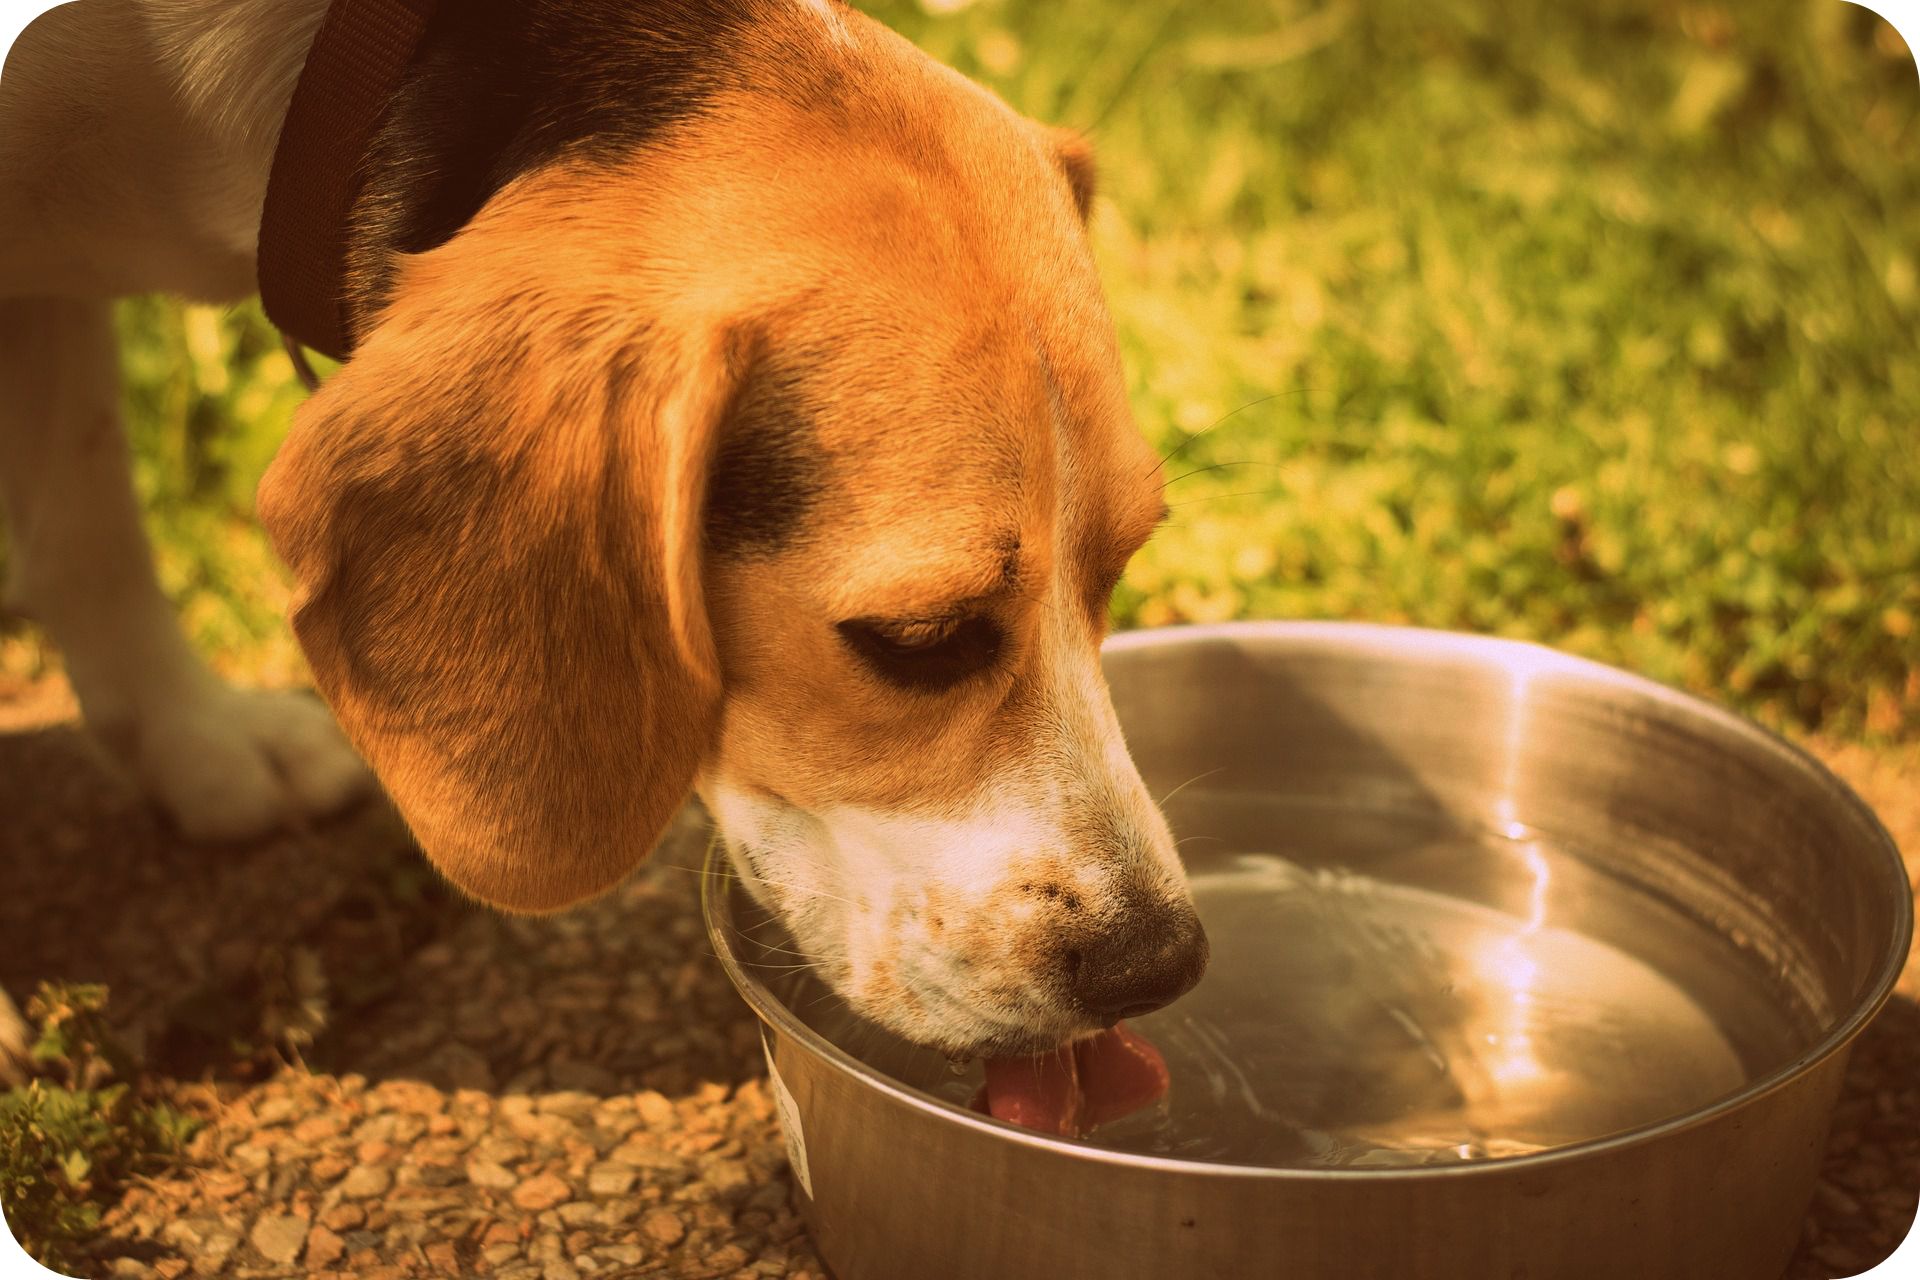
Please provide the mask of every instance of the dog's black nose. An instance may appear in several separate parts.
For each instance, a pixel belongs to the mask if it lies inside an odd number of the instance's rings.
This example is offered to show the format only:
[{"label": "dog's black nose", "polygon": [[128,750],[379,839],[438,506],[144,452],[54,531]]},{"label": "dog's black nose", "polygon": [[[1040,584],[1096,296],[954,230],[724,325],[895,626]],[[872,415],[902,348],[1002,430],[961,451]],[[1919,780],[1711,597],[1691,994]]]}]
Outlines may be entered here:
[{"label": "dog's black nose", "polygon": [[1139,904],[1123,914],[1114,928],[1088,938],[1065,953],[1068,993],[1086,1011],[1105,1022],[1139,1016],[1164,1006],[1190,990],[1200,980],[1210,955],[1206,932],[1192,906],[1184,902]]}]

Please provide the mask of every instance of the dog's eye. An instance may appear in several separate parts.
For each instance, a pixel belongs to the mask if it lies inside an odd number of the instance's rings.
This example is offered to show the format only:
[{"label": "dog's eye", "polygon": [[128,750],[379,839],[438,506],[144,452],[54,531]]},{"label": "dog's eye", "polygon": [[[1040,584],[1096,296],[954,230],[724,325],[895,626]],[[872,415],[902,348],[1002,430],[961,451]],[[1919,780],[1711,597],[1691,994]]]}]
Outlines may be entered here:
[{"label": "dog's eye", "polygon": [[857,657],[883,678],[902,687],[925,691],[944,690],[989,667],[1000,653],[1002,629],[985,615],[933,620],[892,620],[858,619],[837,623],[838,631]]}]

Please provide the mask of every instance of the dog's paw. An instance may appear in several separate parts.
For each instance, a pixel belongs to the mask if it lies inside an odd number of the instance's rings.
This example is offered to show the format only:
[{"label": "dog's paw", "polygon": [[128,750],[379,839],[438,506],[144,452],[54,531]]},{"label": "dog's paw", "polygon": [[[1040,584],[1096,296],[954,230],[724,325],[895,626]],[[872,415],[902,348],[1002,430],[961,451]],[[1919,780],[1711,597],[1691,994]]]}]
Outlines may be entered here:
[{"label": "dog's paw", "polygon": [[373,778],[320,702],[300,694],[271,691],[242,691],[216,684],[188,702],[168,708],[141,725],[133,767],[139,782],[189,839],[208,841],[241,840],[265,835],[302,819],[319,818],[341,810],[371,790]]},{"label": "dog's paw", "polygon": [[4,989],[0,989],[0,1087],[24,1084],[29,1056],[30,1029]]}]

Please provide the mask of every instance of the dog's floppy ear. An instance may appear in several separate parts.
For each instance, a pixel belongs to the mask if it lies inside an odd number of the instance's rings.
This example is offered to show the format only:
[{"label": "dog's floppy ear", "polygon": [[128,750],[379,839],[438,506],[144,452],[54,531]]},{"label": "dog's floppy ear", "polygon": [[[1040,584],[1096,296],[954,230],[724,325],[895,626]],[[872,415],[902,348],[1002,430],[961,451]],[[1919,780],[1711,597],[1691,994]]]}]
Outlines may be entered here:
[{"label": "dog's floppy ear", "polygon": [[1089,218],[1096,189],[1097,168],[1091,142],[1082,132],[1064,127],[1053,127],[1049,131],[1051,145],[1056,164],[1066,178],[1083,223]]},{"label": "dog's floppy ear", "polygon": [[412,264],[395,299],[355,356],[304,406],[259,490],[260,516],[297,581],[292,621],[321,691],[434,863],[460,889],[497,907],[554,910],[612,886],[644,856],[684,798],[716,726],[720,682],[701,589],[700,522],[708,456],[731,393],[730,342],[722,331],[666,336],[604,298],[571,301],[508,268],[491,298],[452,245]]}]

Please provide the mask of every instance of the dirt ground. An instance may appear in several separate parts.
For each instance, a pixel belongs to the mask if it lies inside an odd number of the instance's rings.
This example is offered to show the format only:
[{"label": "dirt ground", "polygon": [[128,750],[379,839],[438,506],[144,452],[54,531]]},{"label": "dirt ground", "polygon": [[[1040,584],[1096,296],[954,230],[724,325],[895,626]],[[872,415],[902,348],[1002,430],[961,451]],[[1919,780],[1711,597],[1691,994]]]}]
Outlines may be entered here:
[{"label": "dirt ground", "polygon": [[[713,959],[698,922],[695,874],[703,837],[689,820],[644,871],[607,899],[554,918],[511,921],[458,902],[430,875],[393,817],[375,805],[319,829],[244,848],[195,848],[172,839],[73,726],[64,692],[44,683],[0,690],[0,981],[20,997],[45,977],[108,983],[114,1022],[179,1105],[207,1119],[175,1171],[135,1182],[109,1210],[90,1256],[91,1275],[264,1277],[315,1271],[374,1278],[486,1273],[512,1280],[577,1280],[578,1276],[819,1277],[825,1273],[795,1213],[754,1022]],[[1910,961],[1898,996],[1858,1043],[1791,1280],[1828,1280],[1873,1266],[1908,1232],[1920,1187],[1920,970]],[[1888,753],[1813,744],[1875,806],[1907,851],[1920,851],[1920,748]],[[319,1028],[295,1066],[251,1050],[280,1028]]]}]

